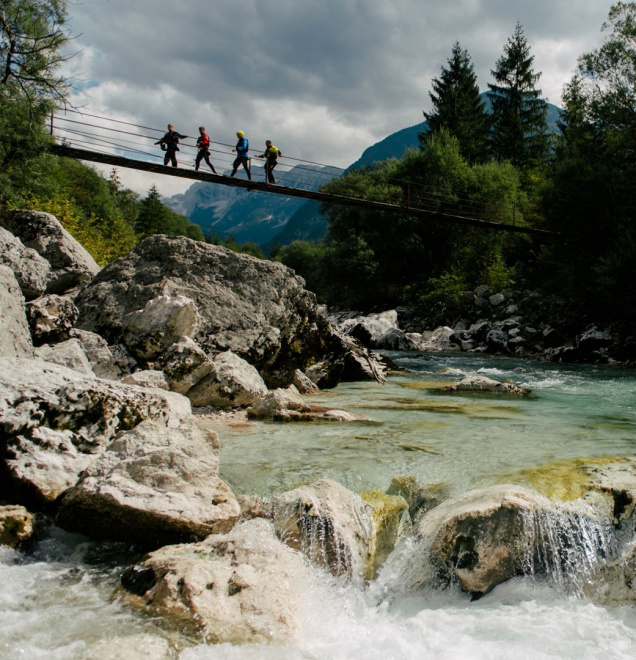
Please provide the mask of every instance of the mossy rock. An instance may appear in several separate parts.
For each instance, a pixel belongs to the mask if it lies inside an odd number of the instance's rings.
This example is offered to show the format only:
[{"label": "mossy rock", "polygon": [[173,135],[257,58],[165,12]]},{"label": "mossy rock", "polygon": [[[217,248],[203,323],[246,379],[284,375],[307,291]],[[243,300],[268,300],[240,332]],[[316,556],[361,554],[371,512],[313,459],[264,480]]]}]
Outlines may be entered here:
[{"label": "mossy rock", "polygon": [[371,506],[375,532],[370,554],[372,566],[368,567],[368,578],[375,576],[377,572],[394,548],[403,527],[403,517],[408,508],[408,502],[401,495],[389,495],[376,490],[360,493],[361,498]]}]

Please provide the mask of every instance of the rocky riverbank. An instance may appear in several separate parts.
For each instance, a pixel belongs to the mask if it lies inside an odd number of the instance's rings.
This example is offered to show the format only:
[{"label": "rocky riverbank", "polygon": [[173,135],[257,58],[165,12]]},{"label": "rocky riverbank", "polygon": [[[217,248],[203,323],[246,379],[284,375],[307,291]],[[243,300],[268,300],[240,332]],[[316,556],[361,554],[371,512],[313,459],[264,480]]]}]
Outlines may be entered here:
[{"label": "rocky riverbank", "polygon": [[[546,498],[530,487],[503,485],[448,499],[441,488],[398,474],[387,491],[354,492],[326,477],[265,498],[235,492],[218,476],[223,425],[268,422],[342,424],[370,423],[360,415],[306,403],[303,396],[346,380],[384,380],[384,368],[355,336],[403,336],[420,346],[449,343],[461,329],[416,336],[398,328],[398,311],[360,320],[341,318],[342,331],[334,329],[300,279],[286,267],[183,238],[151,236],[117,262],[101,270],[50,214],[19,212],[3,217],[0,301],[0,525],[0,543],[24,548],[50,524],[97,539],[135,544],[140,556],[122,575],[116,597],[196,641],[282,643],[295,637],[303,597],[325,572],[362,585],[375,578],[386,561],[390,567],[381,585],[385,596],[426,583],[439,587],[456,583],[476,598],[519,573],[546,575],[571,558],[564,547],[551,547],[545,534],[567,520],[568,543],[576,536],[593,539],[576,556],[600,559],[584,568],[592,597],[636,601],[630,575],[636,570],[631,549],[636,493],[636,462],[618,458],[576,466],[581,493],[576,506]],[[467,391],[505,397],[526,396],[527,389],[478,377],[448,387],[445,397]],[[600,561],[608,547],[613,564]]]},{"label": "rocky riverbank", "polygon": [[430,328],[413,309],[401,308],[367,314],[353,311],[341,312],[328,315],[332,324],[344,333],[356,338],[367,347],[382,350],[455,351],[511,355],[562,363],[622,364],[628,366],[636,365],[636,336],[631,329],[595,323],[580,319],[572,319],[565,302],[554,298],[546,299],[538,293],[514,291],[494,292],[484,285],[465,294],[460,314],[449,320],[449,324]]}]

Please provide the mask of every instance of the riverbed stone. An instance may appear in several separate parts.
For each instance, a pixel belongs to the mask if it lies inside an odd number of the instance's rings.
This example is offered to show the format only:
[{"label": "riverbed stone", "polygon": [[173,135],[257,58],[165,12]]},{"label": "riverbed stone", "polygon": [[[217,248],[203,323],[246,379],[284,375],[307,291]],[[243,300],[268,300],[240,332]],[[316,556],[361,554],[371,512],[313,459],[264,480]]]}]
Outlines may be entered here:
[{"label": "riverbed stone", "polygon": [[31,538],[34,532],[34,517],[25,507],[17,505],[0,506],[0,545],[11,547],[16,547],[20,545]]},{"label": "riverbed stone", "polygon": [[443,390],[449,392],[478,392],[504,394],[519,395],[525,395],[529,394],[531,390],[515,383],[507,381],[497,381],[484,376],[466,376],[459,381],[445,386],[444,385]]},{"label": "riverbed stone", "polygon": [[422,517],[416,529],[417,538],[429,549],[431,560],[441,573],[454,577],[465,590],[476,596],[481,596],[497,585],[523,572],[523,563],[533,551],[528,549],[529,540],[525,533],[527,515],[543,510],[550,503],[532,490],[508,484],[472,491],[452,500],[447,500]]},{"label": "riverbed stone", "polygon": [[143,561],[127,570],[122,577],[122,584],[129,592],[127,598],[129,603],[154,617],[160,617],[164,626],[176,628],[206,643],[246,644],[250,643],[287,644],[301,639],[301,622],[306,615],[316,581],[315,570],[303,555],[279,541],[270,521],[255,519],[237,525],[227,534],[210,536],[200,543],[166,546],[148,555]]},{"label": "riverbed stone", "polygon": [[374,571],[373,545],[375,532],[372,507],[359,496],[332,480],[322,479],[311,484],[302,486],[277,496],[274,500],[274,523],[277,533],[283,542],[305,554],[315,563],[326,568],[335,575],[343,574],[355,579],[359,578],[370,579]]},{"label": "riverbed stone", "polygon": [[228,486],[218,476],[219,439],[215,432],[193,422],[178,428],[169,428],[159,421],[148,420],[117,436],[106,449],[83,473],[78,484],[67,492],[62,501],[56,520],[57,524],[71,531],[79,531],[92,537],[133,542],[152,547],[189,540],[199,540],[211,534],[228,532],[240,516],[240,506]]},{"label": "riverbed stone", "polygon": [[279,388],[270,391],[262,398],[257,401],[247,409],[248,418],[259,419],[273,419],[275,415],[281,414],[283,411],[292,410],[302,412],[308,412],[312,409],[303,399],[295,386],[293,385],[285,389]]},{"label": "riverbed stone", "polygon": [[371,552],[373,559],[372,569],[374,577],[382,565],[393,550],[399,538],[403,535],[404,531],[410,529],[411,520],[408,514],[408,504],[404,498],[398,495],[389,495],[376,490],[370,490],[360,494],[363,500],[371,506],[374,525],[374,533]]},{"label": "riverbed stone", "polygon": [[221,407],[250,406],[267,394],[268,389],[258,371],[246,361],[231,351],[227,351],[216,356],[211,362],[211,371],[193,387],[186,394],[194,406],[206,406],[210,405]]}]

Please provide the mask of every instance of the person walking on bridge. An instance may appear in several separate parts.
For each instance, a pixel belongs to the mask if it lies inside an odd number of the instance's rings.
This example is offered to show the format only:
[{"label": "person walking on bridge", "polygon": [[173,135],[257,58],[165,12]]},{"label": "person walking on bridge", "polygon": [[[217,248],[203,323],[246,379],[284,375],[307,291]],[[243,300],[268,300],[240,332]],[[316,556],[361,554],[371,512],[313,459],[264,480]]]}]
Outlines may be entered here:
[{"label": "person walking on bridge", "polygon": [[196,157],[195,164],[195,170],[198,171],[200,166],[201,160],[204,159],[214,174],[218,174],[210,160],[210,152],[209,148],[210,144],[210,139],[208,135],[205,131],[205,127],[200,125],[199,130],[200,134],[197,140],[196,145],[199,150]]},{"label": "person walking on bridge", "polygon": [[155,144],[161,145],[161,149],[165,150],[164,165],[166,167],[170,161],[173,167],[177,167],[178,165],[176,156],[176,152],[180,150],[178,146],[180,139],[186,139],[188,135],[182,135],[174,130],[174,126],[171,124],[167,124],[168,132],[158,141]]},{"label": "person walking on bridge", "polygon": [[257,157],[266,159],[264,166],[266,174],[265,182],[268,183],[275,184],[275,179],[273,174],[273,170],[277,164],[277,159],[280,155],[282,158],[282,152],[277,147],[272,144],[271,140],[266,140],[266,151]]},{"label": "person walking on bridge", "polygon": [[236,145],[232,152],[238,154],[233,164],[233,169],[230,176],[234,177],[240,165],[242,165],[247,174],[247,178],[251,181],[251,175],[248,162],[249,160],[248,152],[249,148],[249,143],[243,131],[240,130],[236,133],[238,140]]}]

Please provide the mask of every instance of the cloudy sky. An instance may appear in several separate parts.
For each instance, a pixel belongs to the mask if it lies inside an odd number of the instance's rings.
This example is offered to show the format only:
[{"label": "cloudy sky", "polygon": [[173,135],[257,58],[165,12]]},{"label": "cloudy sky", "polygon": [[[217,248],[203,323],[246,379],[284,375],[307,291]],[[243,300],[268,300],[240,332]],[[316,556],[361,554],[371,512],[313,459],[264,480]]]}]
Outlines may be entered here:
[{"label": "cloudy sky", "polygon": [[[270,137],[285,155],[345,167],[355,161],[367,147],[396,131],[423,121],[422,111],[430,109],[429,93],[431,81],[447,63],[455,40],[470,53],[483,92],[492,80],[490,73],[519,20],[535,57],[535,71],[543,73],[538,85],[546,99],[559,106],[563,84],[570,79],[579,56],[602,44],[602,25],[613,2],[609,0],[333,0],[79,0],[69,3],[72,48],[79,52],[67,66],[77,82],[74,104],[83,106],[85,112],[163,129],[169,121],[182,133],[195,136],[197,127],[204,123],[213,141],[233,143],[237,129],[244,130],[255,148]],[[163,195],[184,191],[188,184],[168,177],[119,171],[125,184],[143,193],[155,181]]]}]

